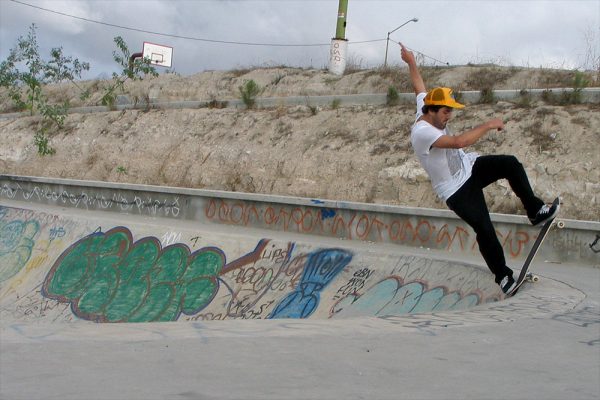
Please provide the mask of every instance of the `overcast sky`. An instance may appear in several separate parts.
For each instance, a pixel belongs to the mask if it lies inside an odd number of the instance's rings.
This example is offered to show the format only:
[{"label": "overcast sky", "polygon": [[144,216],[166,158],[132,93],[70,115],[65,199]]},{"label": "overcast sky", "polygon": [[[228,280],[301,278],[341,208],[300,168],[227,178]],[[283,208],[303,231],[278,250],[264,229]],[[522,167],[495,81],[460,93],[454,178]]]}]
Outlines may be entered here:
[{"label": "overcast sky", "polygon": [[[338,0],[44,0],[0,0],[0,60],[4,60],[20,36],[26,36],[30,25],[36,23],[40,53],[46,59],[52,47],[62,46],[64,53],[90,63],[92,67],[85,77],[109,76],[117,67],[111,55],[116,48],[113,39],[117,36],[123,37],[132,52],[140,52],[145,41],[173,47],[173,70],[185,76],[203,71],[278,65],[301,67],[327,68],[330,43],[336,28]],[[409,22],[389,37],[427,56],[421,60],[430,65],[444,63],[452,65],[490,62],[502,65],[559,68],[598,69],[600,53],[600,0],[445,0],[348,0],[346,37],[349,41],[348,60],[354,65],[365,68],[378,67],[384,64],[387,33],[416,16],[419,22]],[[398,45],[391,41],[387,62],[393,66],[401,64]],[[243,44],[214,43],[206,40],[247,43]],[[99,22],[92,22],[63,15],[59,13]]]}]

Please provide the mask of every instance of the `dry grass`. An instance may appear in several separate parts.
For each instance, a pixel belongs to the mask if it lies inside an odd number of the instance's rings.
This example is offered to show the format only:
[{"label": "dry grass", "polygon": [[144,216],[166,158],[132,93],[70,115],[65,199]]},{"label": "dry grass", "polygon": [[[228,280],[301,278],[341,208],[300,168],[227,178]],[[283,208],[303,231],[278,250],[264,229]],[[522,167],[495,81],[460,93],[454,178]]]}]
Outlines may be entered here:
[{"label": "dry grass", "polygon": [[473,68],[467,76],[465,83],[471,90],[490,90],[507,81],[511,76],[515,74],[516,70],[512,68],[503,68],[496,66],[487,66],[482,68]]}]

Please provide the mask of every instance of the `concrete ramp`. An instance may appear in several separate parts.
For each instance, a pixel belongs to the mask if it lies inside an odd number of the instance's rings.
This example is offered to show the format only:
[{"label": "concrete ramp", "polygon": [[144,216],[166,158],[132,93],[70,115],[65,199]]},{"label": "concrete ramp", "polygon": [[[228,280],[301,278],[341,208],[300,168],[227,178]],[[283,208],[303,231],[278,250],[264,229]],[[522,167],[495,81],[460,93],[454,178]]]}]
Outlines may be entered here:
[{"label": "concrete ramp", "polygon": [[[516,384],[503,388],[502,395],[506,398],[598,398],[598,361],[600,222],[565,221],[567,228],[551,232],[532,267],[543,279],[520,290],[517,295],[505,300],[477,251],[472,232],[447,211],[236,193],[106,183],[0,176],[0,398],[88,399],[177,398],[245,399],[408,398],[497,398],[497,378]],[[537,234],[517,216],[491,215],[511,266],[518,269]],[[464,370],[473,376],[469,383],[464,383]]]},{"label": "concrete ramp", "polygon": [[224,225],[208,225],[193,221],[35,205],[4,201],[0,207],[0,319],[6,324],[21,322],[132,322],[294,318],[301,319],[337,319],[364,316],[389,316],[463,309],[502,299],[502,295],[488,270],[482,266],[436,258],[423,252],[397,245],[368,243]]}]

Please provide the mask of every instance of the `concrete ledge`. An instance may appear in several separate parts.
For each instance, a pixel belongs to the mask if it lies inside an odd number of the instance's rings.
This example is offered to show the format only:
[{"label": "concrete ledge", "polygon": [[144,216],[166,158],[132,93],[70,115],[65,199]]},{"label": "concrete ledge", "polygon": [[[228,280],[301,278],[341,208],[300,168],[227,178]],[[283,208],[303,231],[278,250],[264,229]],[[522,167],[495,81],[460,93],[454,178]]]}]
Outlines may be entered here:
[{"label": "concrete ledge", "polygon": [[[479,255],[474,232],[450,210],[443,210],[294,197],[208,190],[48,178],[0,175],[0,199],[22,201],[88,210],[94,210],[196,221],[203,223],[256,228],[379,243],[390,243],[441,250],[472,257]],[[563,219],[564,228],[552,230],[537,256],[549,262],[574,262],[600,267],[600,222]],[[525,216],[492,214],[492,218],[508,259],[514,263],[525,258],[540,229],[531,227]]]},{"label": "concrete ledge", "polygon": [[[317,96],[297,96],[257,98],[257,107],[262,108],[270,108],[280,106],[304,105],[309,106],[329,106],[338,101],[340,106],[373,105],[384,105],[388,103],[387,94],[374,93],[374,94],[331,95]],[[134,103],[124,94],[121,99],[121,103],[112,108],[105,106],[70,107],[68,113],[77,114],[93,113],[137,109],[141,110],[150,109],[184,109],[207,108],[211,100],[187,100],[168,102],[155,101]],[[569,93],[574,92],[574,88],[550,88],[548,89],[525,89],[497,90],[493,91],[496,100],[507,101],[518,99],[526,94],[533,100],[540,100],[547,91],[555,95],[560,95],[564,92]],[[582,88],[581,93],[581,103],[600,104],[600,88]],[[461,91],[462,100],[467,103],[479,103],[481,91]],[[238,109],[246,107],[242,100],[235,98],[218,99],[226,108]],[[0,119],[11,119],[29,116],[29,112],[0,113]],[[415,97],[413,93],[399,93],[399,102],[405,104],[413,104]]]}]

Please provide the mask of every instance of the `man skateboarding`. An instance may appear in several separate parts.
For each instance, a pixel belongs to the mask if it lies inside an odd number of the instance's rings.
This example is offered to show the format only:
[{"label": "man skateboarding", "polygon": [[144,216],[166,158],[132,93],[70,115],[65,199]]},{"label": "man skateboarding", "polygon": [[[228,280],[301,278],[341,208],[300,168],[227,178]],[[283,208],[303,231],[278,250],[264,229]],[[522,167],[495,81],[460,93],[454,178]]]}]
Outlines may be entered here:
[{"label": "man skateboarding", "polygon": [[504,253],[491,220],[482,189],[501,179],[507,179],[513,191],[521,201],[532,224],[538,225],[554,217],[558,209],[556,203],[550,206],[534,195],[524,168],[517,158],[511,155],[494,155],[480,156],[476,153],[465,153],[462,149],[474,144],[490,130],[502,131],[505,125],[501,119],[495,118],[462,133],[454,135],[450,134],[447,124],[452,117],[453,110],[465,107],[454,99],[451,88],[437,87],[428,92],[418,69],[413,53],[401,44],[401,59],[407,63],[416,99],[417,109],[416,120],[411,130],[411,142],[416,155],[430,178],[434,191],[458,216],[473,228],[480,251],[488,267],[495,276],[495,280],[505,294],[511,292],[516,286],[512,271],[506,264]]}]

